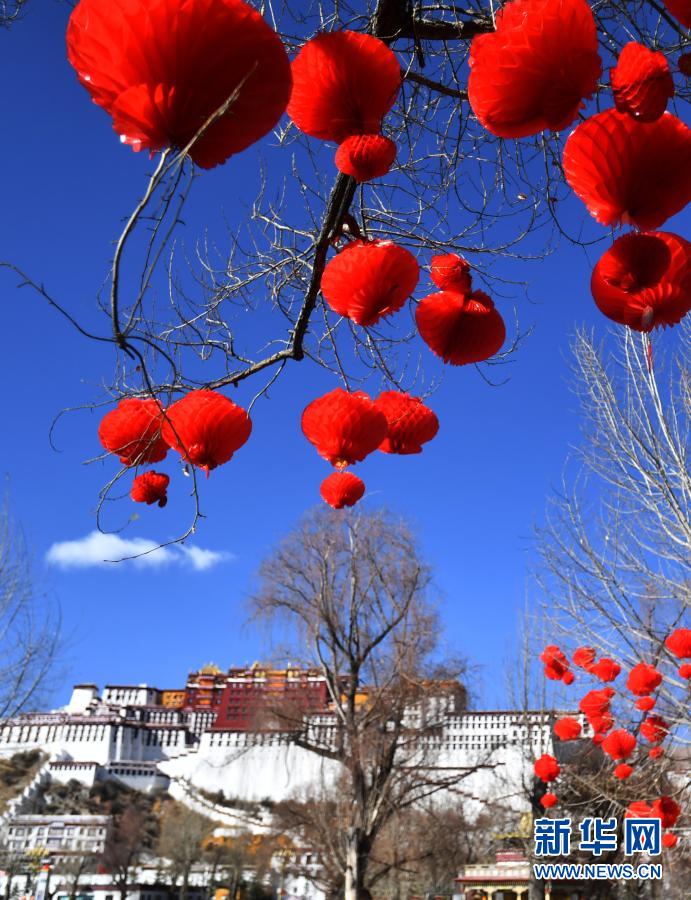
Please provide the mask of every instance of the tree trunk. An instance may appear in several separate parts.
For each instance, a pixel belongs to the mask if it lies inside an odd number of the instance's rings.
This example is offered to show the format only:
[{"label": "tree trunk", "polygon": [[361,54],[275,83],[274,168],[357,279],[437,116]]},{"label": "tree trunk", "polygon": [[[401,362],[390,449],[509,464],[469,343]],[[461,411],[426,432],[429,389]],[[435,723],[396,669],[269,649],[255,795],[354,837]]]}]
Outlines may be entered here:
[{"label": "tree trunk", "polygon": [[181,900],[187,900],[188,896],[189,882],[189,868],[185,867],[183,874],[181,887],[179,896]]},{"label": "tree trunk", "polygon": [[346,862],[344,900],[365,900],[370,896],[364,885],[365,875],[369,861],[371,843],[368,837],[358,828],[350,828],[347,837]]}]

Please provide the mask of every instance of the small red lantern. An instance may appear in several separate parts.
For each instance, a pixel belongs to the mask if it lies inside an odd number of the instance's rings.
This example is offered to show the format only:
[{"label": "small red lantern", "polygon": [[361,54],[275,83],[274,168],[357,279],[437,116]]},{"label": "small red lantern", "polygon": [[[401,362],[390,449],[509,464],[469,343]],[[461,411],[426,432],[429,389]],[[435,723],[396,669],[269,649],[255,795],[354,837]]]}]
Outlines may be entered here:
[{"label": "small red lantern", "polygon": [[579,709],[587,716],[601,716],[608,712],[611,702],[611,698],[613,694],[608,688],[597,690],[591,690],[583,697],[579,703]]},{"label": "small red lantern", "polygon": [[431,280],[443,291],[450,291],[465,294],[471,293],[471,271],[468,262],[456,253],[436,255],[432,257],[430,269]]},{"label": "small red lantern", "polygon": [[691,664],[683,664],[678,668],[678,673],[680,677],[687,680],[691,679]]},{"label": "small red lantern", "polygon": [[419,278],[419,266],[414,256],[408,251],[390,241],[365,241],[357,240],[348,245],[328,262],[322,275],[321,286],[322,294],[333,311],[363,326],[372,326],[383,317],[398,311],[415,289]]},{"label": "small red lantern", "polygon": [[667,832],[662,835],[662,844],[666,849],[671,849],[677,846],[678,840],[678,836],[673,833]]},{"label": "small red lantern", "polygon": [[643,696],[635,701],[635,707],[640,710],[647,712],[653,709],[656,703],[655,697],[647,696]]},{"label": "small red lantern", "polygon": [[406,455],[420,453],[423,444],[433,439],[438,432],[439,424],[437,417],[420,399],[398,391],[385,391],[375,401],[375,406],[386,416],[389,433],[378,449],[387,453]]},{"label": "small red lantern", "polygon": [[502,318],[488,295],[481,291],[475,291],[466,295],[448,291],[430,295],[421,300],[416,309],[416,321],[421,337],[434,353],[447,363],[458,365],[482,362],[500,351],[506,336],[506,329]]},{"label": "small red lantern", "polygon": [[591,290],[597,306],[608,318],[637,330],[647,332],[658,326],[675,325],[691,310],[691,243],[673,233],[657,232],[643,234],[632,232],[620,237],[603,255],[594,268],[591,280]]},{"label": "small red lantern", "polygon": [[640,43],[633,41],[623,47],[615,67],[611,69],[611,82],[616,107],[619,111],[627,113],[642,122],[656,121],[664,112],[668,101],[674,94],[674,85],[668,62],[663,53],[652,51]]},{"label": "small red lantern", "polygon": [[132,466],[144,463],[160,462],[167,454],[168,446],[161,436],[162,416],[162,409],[157,400],[151,399],[125,398],[118,403],[117,407],[106,414],[99,425],[98,434],[101,443],[106,450],[119,456],[120,462],[127,466]]},{"label": "small red lantern", "polygon": [[650,759],[656,760],[662,758],[664,755],[664,751],[662,747],[657,746],[649,750],[648,755]]},{"label": "small red lantern", "polygon": [[636,747],[636,740],[635,736],[624,729],[618,729],[609,733],[602,744],[602,750],[615,760],[625,760],[633,753]]},{"label": "small red lantern", "polygon": [[633,767],[625,763],[621,763],[614,768],[613,773],[616,778],[620,780],[625,780],[629,778],[634,771]]},{"label": "small red lantern", "polygon": [[681,808],[677,802],[671,797],[667,796],[663,796],[653,801],[651,808],[651,814],[653,817],[660,818],[663,828],[670,828],[674,826],[681,814]]},{"label": "small red lantern", "polygon": [[323,500],[329,505],[338,510],[355,505],[363,497],[365,490],[365,483],[357,476],[349,472],[333,472],[321,483],[320,492]]},{"label": "small red lantern", "polygon": [[360,183],[367,182],[385,175],[389,172],[396,157],[397,148],[394,142],[380,134],[349,135],[340,145],[335,154],[335,162],[337,167],[342,173],[352,176]]},{"label": "small red lantern", "polygon": [[676,657],[680,659],[691,658],[691,629],[683,628],[677,628],[665,639],[665,645],[670,652]]},{"label": "small red lantern", "polygon": [[573,663],[577,666],[588,670],[595,660],[596,656],[596,650],[591,647],[579,647],[574,651],[573,658]]},{"label": "small red lantern", "polygon": [[534,771],[536,776],[546,783],[556,780],[560,772],[560,767],[555,757],[548,754],[544,754],[534,762]]},{"label": "small red lantern", "polygon": [[613,660],[605,657],[595,664],[590,667],[589,672],[603,682],[612,682],[617,678],[621,671],[621,666]]},{"label": "small red lantern", "polygon": [[542,806],[546,809],[552,808],[558,804],[558,797],[554,793],[548,792],[540,797],[540,802]]},{"label": "small red lantern", "polygon": [[582,730],[581,724],[575,718],[566,716],[557,720],[554,725],[554,732],[561,741],[568,741],[577,739],[580,735]]},{"label": "small red lantern", "polygon": [[130,492],[131,499],[135,502],[144,503],[151,505],[155,503],[162,508],[166,506],[167,502],[167,490],[170,480],[169,475],[151,470],[143,473],[135,477]]},{"label": "small red lantern", "polygon": [[301,425],[304,435],[315,447],[319,454],[340,469],[362,460],[379,446],[386,437],[388,429],[386,418],[365,392],[350,392],[338,388],[311,402],[303,412]]},{"label": "small red lantern", "polygon": [[669,732],[669,725],[661,716],[655,715],[645,717],[647,718],[640,724],[640,733],[649,743],[658,744],[664,741]]},{"label": "small red lantern", "polygon": [[658,687],[662,680],[662,676],[653,665],[642,663],[638,663],[631,671],[627,680],[627,687],[635,696],[642,696],[650,694]]},{"label": "small red lantern", "polygon": [[683,209],[691,199],[691,130],[678,118],[667,112],[654,122],[642,123],[615,109],[609,109],[589,117],[573,131],[566,142],[563,158],[564,171],[569,184],[597,221],[608,227],[630,222],[642,230],[656,230],[671,216]]},{"label": "small red lantern", "polygon": [[163,436],[170,446],[179,452],[183,458],[207,473],[230,460],[235,452],[247,442],[252,429],[252,423],[246,411],[218,392],[207,390],[197,390],[189,393],[169,407],[162,430]]}]

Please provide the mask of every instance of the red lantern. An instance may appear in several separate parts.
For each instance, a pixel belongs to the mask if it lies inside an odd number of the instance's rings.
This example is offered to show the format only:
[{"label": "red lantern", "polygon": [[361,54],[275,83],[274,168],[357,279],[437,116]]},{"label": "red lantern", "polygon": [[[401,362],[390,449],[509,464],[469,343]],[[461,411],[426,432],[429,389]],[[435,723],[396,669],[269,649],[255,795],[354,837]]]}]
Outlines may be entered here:
[{"label": "red lantern", "polygon": [[610,70],[611,82],[616,108],[621,112],[625,112],[642,122],[656,121],[664,112],[668,101],[674,94],[674,85],[667,58],[660,52],[653,52],[642,44],[632,41],[623,47],[615,67]]},{"label": "red lantern", "polygon": [[534,762],[534,771],[536,776],[546,783],[556,780],[560,772],[560,768],[556,758],[548,754],[544,754]]},{"label": "red lantern", "polygon": [[274,127],[287,106],[291,89],[291,67],[279,37],[253,8],[241,0],[129,0],[125,3],[112,0],[81,0],[71,15],[67,35],[68,57],[79,78],[97,104],[111,114],[115,130],[135,151],[144,148],[155,151],[168,146],[184,149],[216,111],[231,99],[227,112],[210,125],[189,151],[193,160],[205,169],[215,166],[259,140]]},{"label": "red lantern", "polygon": [[350,31],[340,31],[317,36],[306,43],[292,63],[293,88],[287,112],[298,128],[310,136],[340,143],[352,135],[380,134],[383,117],[391,110],[399,91],[402,78],[400,65],[395,55],[383,41],[367,34]]},{"label": "red lantern", "polygon": [[161,436],[162,410],[157,400],[151,399],[126,398],[120,401],[116,408],[106,414],[99,425],[98,434],[101,443],[105,449],[119,456],[120,462],[127,466],[133,466],[138,464],[159,462],[167,455],[168,446]]},{"label": "red lantern", "polygon": [[473,111],[482,125],[495,135],[505,138],[518,138],[533,135],[547,129],[558,131],[568,126],[576,117],[585,99],[594,93],[601,71],[596,26],[590,6],[583,0],[514,0],[499,9],[495,15],[496,31],[474,37],[470,47],[468,94]]},{"label": "red lantern", "polygon": [[505,325],[492,300],[482,290],[465,295],[449,291],[431,294],[421,300],[416,309],[416,321],[421,337],[434,353],[448,363],[458,365],[481,362],[496,354],[502,348],[506,335]]},{"label": "red lantern", "polygon": [[597,306],[608,318],[637,330],[647,332],[660,325],[676,325],[691,308],[691,243],[673,233],[659,232],[644,234],[632,232],[620,237],[603,255],[594,268],[591,280],[591,290]]},{"label": "red lantern", "polygon": [[664,113],[656,122],[642,123],[615,109],[610,109],[592,116],[574,130],[566,142],[563,159],[564,170],[569,184],[594,218],[605,226],[632,223],[642,230],[653,230],[660,227],[668,218],[683,209],[691,198],[691,129],[670,113]]},{"label": "red lantern", "polygon": [[648,753],[649,758],[656,760],[662,758],[664,755],[664,751],[662,747],[653,747]]},{"label": "red lantern", "polygon": [[357,240],[348,245],[327,263],[322,275],[321,286],[322,293],[329,306],[338,314],[349,318],[360,325],[371,326],[381,318],[399,310],[415,289],[419,278],[419,266],[414,256],[408,251],[390,241],[365,241]]},{"label": "red lantern", "polygon": [[691,629],[683,628],[677,628],[665,639],[665,645],[670,652],[676,657],[680,659],[691,658]]},{"label": "red lantern", "polygon": [[637,709],[647,712],[653,709],[656,703],[655,698],[649,696],[641,697],[635,701],[635,705]]},{"label": "red lantern", "polygon": [[616,778],[620,780],[627,780],[634,771],[633,767],[625,763],[621,763],[614,768],[613,773]]},{"label": "red lantern", "polygon": [[625,813],[625,818],[648,818],[652,817],[653,811],[651,806],[646,801],[635,801],[630,804]]},{"label": "red lantern", "polygon": [[218,392],[207,390],[197,390],[189,393],[169,407],[162,431],[164,439],[187,460],[207,473],[230,460],[235,452],[245,444],[252,430],[252,423],[246,411]]},{"label": "red lantern", "polygon": [[595,660],[596,656],[596,652],[594,648],[590,647],[579,647],[574,651],[573,658],[573,663],[577,666],[588,670]]},{"label": "red lantern", "polygon": [[432,281],[443,291],[450,291],[465,294],[471,293],[471,274],[470,267],[467,261],[455,253],[451,253],[432,256],[430,274]]},{"label": "red lantern", "polygon": [[602,743],[602,750],[615,760],[626,760],[634,751],[637,743],[635,736],[624,729],[618,729],[609,733]]},{"label": "red lantern", "polygon": [[378,447],[386,437],[388,429],[386,418],[365,392],[349,392],[338,388],[311,402],[302,413],[302,429],[305,436],[315,447],[320,455],[339,468],[361,461]]},{"label": "red lantern", "polygon": [[651,808],[651,814],[653,817],[660,818],[663,828],[670,828],[675,825],[681,813],[681,808],[674,799],[668,796],[663,796],[653,802]]},{"label": "red lantern", "polygon": [[685,664],[679,667],[678,672],[679,676],[684,679],[691,679],[691,664]]},{"label": "red lantern", "polygon": [[567,685],[571,685],[574,681],[575,677],[573,672],[569,670],[563,674],[562,679],[563,684]]},{"label": "red lantern", "polygon": [[649,742],[655,744],[661,743],[665,739],[669,732],[669,725],[661,716],[653,715],[648,717],[641,723],[640,730],[641,735]]},{"label": "red lantern", "polygon": [[650,694],[658,687],[662,680],[662,675],[656,670],[654,666],[644,663],[639,663],[630,671],[627,683],[627,687],[635,696],[642,696]]},{"label": "red lantern", "polygon": [[582,730],[581,725],[575,718],[566,716],[557,720],[554,725],[554,732],[561,741],[568,741],[576,739],[580,736]]},{"label": "red lantern", "polygon": [[558,801],[558,797],[553,793],[547,792],[540,798],[540,802],[542,806],[546,809],[552,808],[557,805]]},{"label": "red lantern", "polygon": [[608,712],[613,694],[609,688],[597,690],[592,690],[585,695],[579,703],[579,709],[587,716],[600,716]]},{"label": "red lantern", "polygon": [[345,174],[352,176],[360,183],[367,182],[385,175],[389,172],[396,157],[397,148],[394,142],[380,134],[357,134],[346,138],[340,145],[335,154],[335,162],[338,169]]},{"label": "red lantern", "polygon": [[151,470],[143,473],[135,477],[130,492],[131,499],[135,502],[144,503],[150,505],[157,503],[160,508],[165,507],[167,503],[167,490],[170,480],[169,475]]},{"label": "red lantern", "polygon": [[545,664],[544,675],[551,680],[563,680],[568,673],[568,669],[569,665],[568,660],[558,646],[554,645],[548,645],[540,656],[540,660]]},{"label": "red lantern", "polygon": [[340,509],[353,506],[361,499],[365,491],[365,483],[357,476],[349,472],[334,472],[322,481],[320,492],[324,501],[335,509]]},{"label": "red lantern", "polygon": [[691,28],[691,0],[663,0],[664,4],[672,15],[686,28]]},{"label": "red lantern", "polygon": [[662,835],[662,844],[665,848],[670,849],[675,847],[678,842],[678,838],[676,834],[672,833],[666,833]]},{"label": "red lantern", "polygon": [[439,424],[437,417],[420,399],[398,391],[385,391],[375,401],[375,406],[386,416],[389,433],[378,449],[384,452],[403,455],[421,453],[423,444],[433,439],[438,432]]},{"label": "red lantern", "polygon": [[586,714],[587,719],[596,736],[600,735],[603,738],[608,731],[610,731],[614,724],[614,718],[608,710],[598,714]]},{"label": "red lantern", "polygon": [[613,660],[608,658],[602,658],[599,662],[591,666],[589,672],[603,682],[612,682],[617,678],[621,671],[621,666]]}]

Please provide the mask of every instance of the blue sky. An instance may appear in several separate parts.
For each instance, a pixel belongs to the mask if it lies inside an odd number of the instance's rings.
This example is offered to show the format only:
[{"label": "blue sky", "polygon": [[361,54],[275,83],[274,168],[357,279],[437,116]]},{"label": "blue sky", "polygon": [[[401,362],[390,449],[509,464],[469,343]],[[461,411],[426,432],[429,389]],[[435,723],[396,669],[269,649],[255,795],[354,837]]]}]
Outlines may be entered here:
[{"label": "blue sky", "polygon": [[[113,370],[112,351],[82,338],[32,291],[15,289],[16,278],[0,272],[2,311],[0,364],[4,386],[2,474],[8,477],[13,508],[31,546],[40,587],[61,603],[67,640],[65,681],[56,686],[56,701],[64,700],[72,682],[152,683],[162,687],[180,686],[189,670],[211,660],[226,667],[266,656],[263,633],[245,625],[244,604],[260,559],[318,498],[319,481],[330,471],[301,436],[298,419],[307,400],[334,385],[307,364],[292,367],[271,392],[271,400],[256,406],[252,442],[203,486],[205,519],[194,541],[196,555],[171,549],[167,563],[61,569],[45,559],[54,544],[83,539],[93,531],[97,490],[113,470],[111,463],[82,465],[99,451],[96,435],[99,414],[85,411],[66,416],[56,430],[57,453],[47,441],[51,421],[61,408],[88,402]],[[483,700],[500,704],[505,687],[498,662],[511,653],[533,554],[532,526],[541,517],[550,487],[558,483],[570,445],[578,440],[578,418],[568,374],[569,338],[577,324],[594,325],[604,337],[607,326],[589,298],[589,264],[581,251],[565,244],[543,263],[511,269],[531,283],[532,304],[519,298],[522,324],[536,329],[510,368],[510,381],[501,388],[489,388],[473,369],[450,369],[430,403],[441,419],[441,432],[419,458],[373,457],[363,469],[371,503],[384,503],[414,521],[444,596],[443,608],[448,646],[482,666]],[[34,0],[24,21],[0,37],[4,171],[0,225],[0,256],[21,266],[86,322],[96,322],[93,295],[104,278],[118,225],[141,192],[149,161],[118,144],[107,117],[93,106],[64,58],[64,30],[69,9],[51,0]],[[218,198],[237,215],[235,196],[241,184],[250,190],[257,178],[251,152],[202,177],[196,199],[219,215]],[[121,537],[162,541],[178,533],[184,510],[175,498],[164,511],[147,507]],[[237,401],[247,403],[253,392],[250,386],[237,392]],[[574,204],[575,225],[585,214]]]}]

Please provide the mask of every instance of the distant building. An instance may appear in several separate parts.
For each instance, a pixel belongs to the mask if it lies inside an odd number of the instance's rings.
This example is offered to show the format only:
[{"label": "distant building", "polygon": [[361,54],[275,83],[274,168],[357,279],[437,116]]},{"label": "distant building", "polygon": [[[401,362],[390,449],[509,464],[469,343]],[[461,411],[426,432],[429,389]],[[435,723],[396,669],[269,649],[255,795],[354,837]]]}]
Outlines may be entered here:
[{"label": "distant building", "polygon": [[[466,865],[455,881],[454,900],[522,900],[528,900],[530,888],[530,863],[521,852],[515,851],[497,852],[495,863]],[[591,892],[587,885],[580,886],[576,881],[545,885],[545,900],[589,900]]]},{"label": "distant building", "polygon": [[11,819],[6,826],[6,842],[8,850],[13,853],[24,853],[28,851],[41,849],[46,851],[46,856],[78,854],[81,856],[101,854],[104,849],[111,821],[110,816],[84,815],[20,815]]}]

